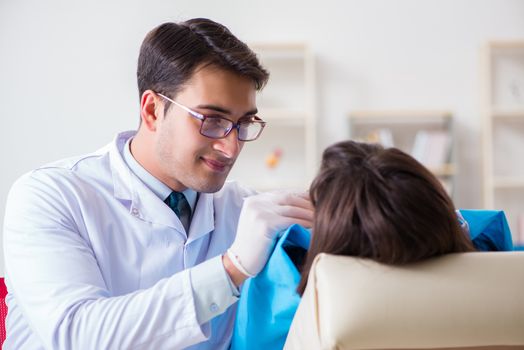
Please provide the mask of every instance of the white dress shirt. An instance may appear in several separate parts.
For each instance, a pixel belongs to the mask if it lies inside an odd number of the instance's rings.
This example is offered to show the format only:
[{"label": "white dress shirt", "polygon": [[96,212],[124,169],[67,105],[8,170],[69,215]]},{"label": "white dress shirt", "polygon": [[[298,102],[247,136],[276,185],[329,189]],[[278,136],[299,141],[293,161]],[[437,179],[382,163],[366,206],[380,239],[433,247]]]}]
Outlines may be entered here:
[{"label": "white dress shirt", "polygon": [[6,282],[9,293],[6,299],[9,310],[7,321],[7,338],[3,349],[181,349],[228,349],[236,306],[230,307],[236,300],[221,261],[221,256],[233,242],[243,198],[254,193],[233,183],[226,183],[222,190],[213,194],[201,193],[196,203],[188,234],[176,214],[126,165],[122,151],[133,132],[118,134],[114,142],[95,153],[54,163],[24,175],[14,184],[8,196],[4,227],[4,239]]}]

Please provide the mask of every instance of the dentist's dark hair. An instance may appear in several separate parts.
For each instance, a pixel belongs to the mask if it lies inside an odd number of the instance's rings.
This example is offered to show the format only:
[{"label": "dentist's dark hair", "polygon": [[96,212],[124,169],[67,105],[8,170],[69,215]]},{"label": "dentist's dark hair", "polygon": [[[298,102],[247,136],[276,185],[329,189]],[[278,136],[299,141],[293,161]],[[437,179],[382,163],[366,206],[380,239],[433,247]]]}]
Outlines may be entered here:
[{"label": "dentist's dark hair", "polygon": [[449,253],[474,251],[473,245],[466,233],[460,228],[453,203],[440,182],[431,172],[411,156],[395,148],[384,148],[379,145],[345,141],[329,146],[324,152],[320,171],[310,187],[310,195],[315,211],[311,244],[303,266],[301,280],[297,289],[300,294],[304,292],[312,263],[316,255],[322,252],[332,254],[366,258],[385,264],[399,265],[411,263]]},{"label": "dentist's dark hair", "polygon": [[269,74],[261,65],[255,53],[243,42],[236,37],[224,26],[211,20],[203,18],[197,18],[179,23],[163,23],[149,32],[141,45],[138,63],[137,74],[138,88],[140,97],[149,89],[173,98],[194,73],[196,68],[205,65],[212,65],[232,72],[251,79],[256,89],[261,90],[269,79]]}]

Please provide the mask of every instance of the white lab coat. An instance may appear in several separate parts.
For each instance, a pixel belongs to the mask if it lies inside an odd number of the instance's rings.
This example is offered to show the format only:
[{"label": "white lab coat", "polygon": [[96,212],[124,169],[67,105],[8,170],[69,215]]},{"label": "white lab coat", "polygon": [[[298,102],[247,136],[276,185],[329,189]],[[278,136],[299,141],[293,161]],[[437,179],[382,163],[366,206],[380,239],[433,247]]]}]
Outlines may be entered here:
[{"label": "white lab coat", "polygon": [[92,154],[55,163],[26,174],[13,185],[8,198],[4,230],[5,268],[8,290],[7,349],[180,349],[210,339],[206,342],[196,345],[195,349],[227,349],[231,335],[236,304],[203,326],[197,323],[189,268],[223,253],[233,242],[243,198],[254,193],[228,182],[221,191],[213,194],[201,193],[193,215],[188,238],[181,223],[174,213],[129,170],[122,157],[122,148],[132,133],[119,134],[113,143]]}]

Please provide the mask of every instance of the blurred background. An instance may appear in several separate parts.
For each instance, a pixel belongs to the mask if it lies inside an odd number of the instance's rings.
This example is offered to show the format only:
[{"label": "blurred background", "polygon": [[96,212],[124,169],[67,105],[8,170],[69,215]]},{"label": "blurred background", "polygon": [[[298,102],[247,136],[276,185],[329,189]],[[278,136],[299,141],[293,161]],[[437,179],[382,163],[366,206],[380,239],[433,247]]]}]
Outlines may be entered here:
[{"label": "blurred background", "polygon": [[459,208],[494,208],[507,210],[515,240],[523,239],[524,229],[524,0],[405,0],[243,1],[239,0],[209,1],[186,0],[112,1],[0,0],[0,153],[2,168],[0,175],[0,222],[2,226],[6,197],[13,182],[23,173],[51,161],[93,151],[110,142],[118,131],[136,129],[139,118],[139,98],[136,85],[136,65],[140,44],[148,31],[165,21],[180,21],[195,17],[207,17],[226,25],[237,37],[251,45],[272,74],[269,85],[259,98],[260,116],[269,123],[261,139],[246,146],[231,177],[262,190],[286,187],[306,188],[317,169],[322,150],[332,143],[349,138],[377,142],[402,148],[414,155],[439,176]]}]

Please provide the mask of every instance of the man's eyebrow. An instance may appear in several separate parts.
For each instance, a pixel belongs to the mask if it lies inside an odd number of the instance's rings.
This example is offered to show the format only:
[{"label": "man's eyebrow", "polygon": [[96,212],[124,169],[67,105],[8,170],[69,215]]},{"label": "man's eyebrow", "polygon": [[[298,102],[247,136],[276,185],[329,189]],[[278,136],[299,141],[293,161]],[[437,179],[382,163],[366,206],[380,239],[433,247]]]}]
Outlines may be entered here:
[{"label": "man's eyebrow", "polygon": [[[196,108],[201,109],[206,109],[211,110],[228,115],[230,115],[233,113],[229,110],[215,105],[207,104],[204,104],[196,106]],[[254,109],[245,113],[244,114],[243,116],[255,115],[258,113],[258,109]]]}]

